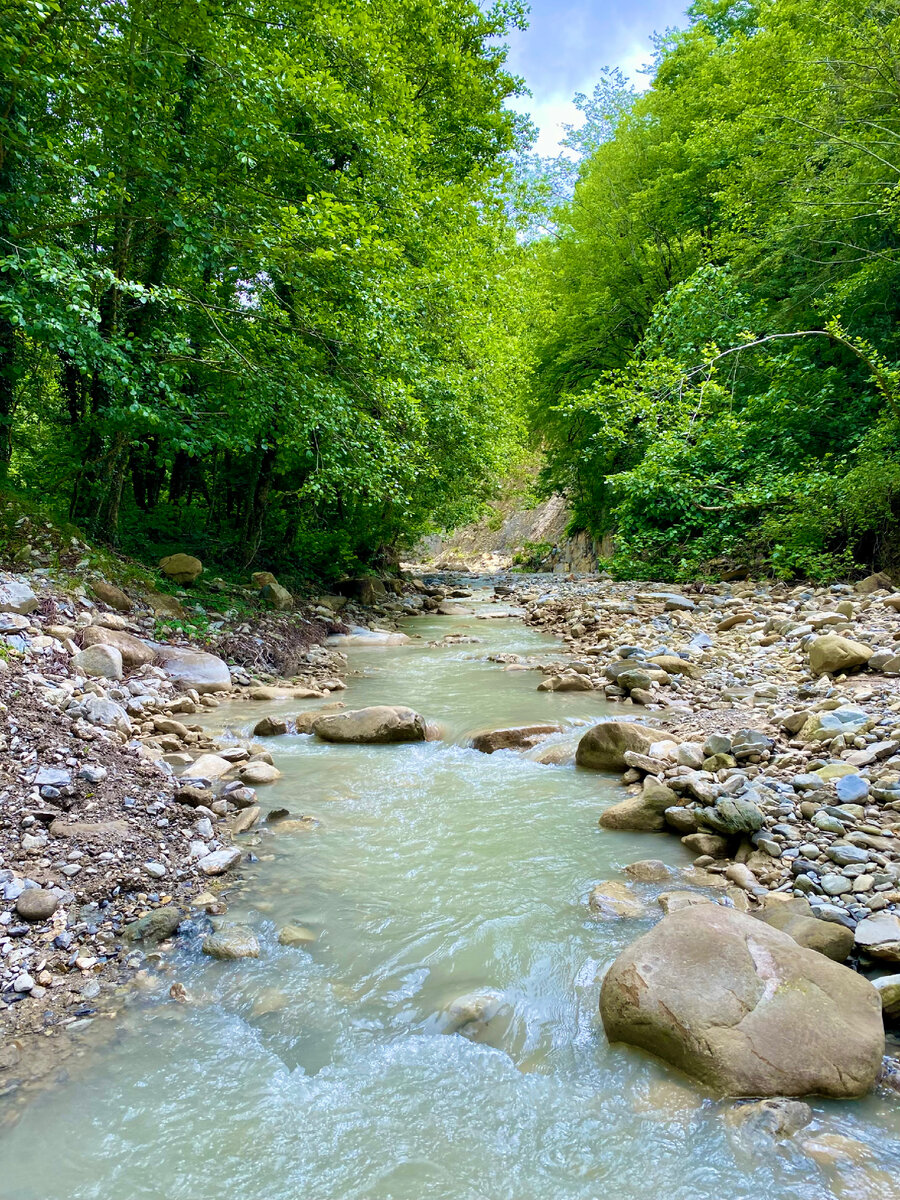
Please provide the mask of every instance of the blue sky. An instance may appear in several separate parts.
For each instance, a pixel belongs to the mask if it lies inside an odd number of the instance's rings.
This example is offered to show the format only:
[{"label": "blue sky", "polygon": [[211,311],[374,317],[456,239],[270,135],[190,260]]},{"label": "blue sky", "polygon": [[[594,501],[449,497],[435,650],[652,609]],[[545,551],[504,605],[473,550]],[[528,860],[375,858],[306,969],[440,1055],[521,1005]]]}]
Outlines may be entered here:
[{"label": "blue sky", "polygon": [[684,24],[684,12],[690,0],[560,0],[531,0],[530,28],[523,32],[514,31],[507,39],[510,46],[509,64],[514,73],[524,76],[534,96],[519,98],[513,107],[529,113],[542,132],[536,149],[543,154],[555,154],[563,122],[578,124],[578,114],[570,102],[575,91],[590,92],[602,66],[619,66],[640,89],[647,81],[636,72],[651,57],[650,34]]}]

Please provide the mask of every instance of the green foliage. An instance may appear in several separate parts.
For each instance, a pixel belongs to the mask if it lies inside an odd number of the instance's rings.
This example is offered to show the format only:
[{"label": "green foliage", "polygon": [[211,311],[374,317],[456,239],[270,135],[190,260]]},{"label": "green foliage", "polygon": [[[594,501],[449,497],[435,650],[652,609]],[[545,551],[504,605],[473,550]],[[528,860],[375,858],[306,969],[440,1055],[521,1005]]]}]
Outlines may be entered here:
[{"label": "green foliage", "polygon": [[163,545],[201,549],[208,561],[269,564],[298,576],[337,572],[377,559],[435,524],[454,524],[476,513],[519,436],[517,402],[528,357],[518,344],[521,300],[507,266],[517,249],[505,217],[501,182],[520,124],[503,103],[520,85],[504,70],[502,34],[523,17],[516,1],[486,9],[469,0],[271,0],[263,18],[251,1],[16,0],[0,35],[0,465],[14,486],[50,499],[92,533],[150,557]]},{"label": "green foliage", "polygon": [[542,542],[524,541],[521,550],[515,553],[512,560],[514,569],[524,572],[537,572],[545,569],[547,561],[553,550],[552,544],[548,542]]},{"label": "green foliage", "polygon": [[533,427],[548,452],[543,487],[568,494],[578,526],[615,538],[614,575],[685,579],[739,566],[784,577],[831,578],[855,569],[900,565],[900,242],[898,186],[900,175],[900,10],[888,3],[787,0],[745,3],[698,0],[688,29],[662,38],[653,87],[617,117],[612,136],[584,164],[573,201],[555,214],[560,237],[530,249],[542,281],[533,329],[538,364],[533,387]]}]

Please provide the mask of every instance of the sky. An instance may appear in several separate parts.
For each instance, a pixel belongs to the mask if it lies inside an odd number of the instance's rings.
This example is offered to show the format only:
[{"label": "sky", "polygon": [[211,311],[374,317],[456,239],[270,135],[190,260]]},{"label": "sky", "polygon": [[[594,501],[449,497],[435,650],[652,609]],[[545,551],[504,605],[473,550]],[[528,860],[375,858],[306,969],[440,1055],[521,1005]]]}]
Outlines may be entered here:
[{"label": "sky", "polygon": [[590,92],[603,66],[620,67],[639,89],[647,86],[647,79],[636,72],[652,57],[651,33],[684,24],[684,12],[690,0],[532,0],[529,28],[523,32],[513,31],[508,36],[510,70],[524,77],[534,97],[518,97],[512,104],[517,110],[530,113],[542,132],[535,149],[544,155],[557,153],[562,123],[580,124],[579,114],[571,102],[574,92]]}]

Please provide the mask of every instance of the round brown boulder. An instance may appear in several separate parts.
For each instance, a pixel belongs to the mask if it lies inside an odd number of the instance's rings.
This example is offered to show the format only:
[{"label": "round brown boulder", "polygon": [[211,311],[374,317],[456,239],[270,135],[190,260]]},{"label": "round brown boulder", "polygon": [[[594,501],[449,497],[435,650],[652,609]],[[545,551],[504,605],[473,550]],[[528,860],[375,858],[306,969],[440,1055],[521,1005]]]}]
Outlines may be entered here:
[{"label": "round brown boulder", "polygon": [[879,994],[868,980],[819,953],[802,948],[791,937],[743,913],[717,905],[703,904],[671,913],[619,955],[604,978],[599,1008],[608,1039],[646,1049],[725,1096],[861,1096],[874,1086],[885,1047]]},{"label": "round brown boulder", "polygon": [[321,716],[313,723],[312,732],[321,739],[330,742],[372,744],[424,741],[427,733],[426,723],[423,717],[409,708],[389,706],[373,706],[361,709]]},{"label": "round brown boulder", "polygon": [[87,647],[95,645],[111,646],[120,652],[123,664],[127,668],[136,668],[154,661],[157,652],[138,638],[122,631],[110,629],[99,625],[92,625],[84,629],[82,636],[83,645]]},{"label": "round brown boulder", "polygon": [[632,751],[645,756],[653,744],[661,739],[661,731],[634,722],[616,721],[605,721],[593,726],[580,739],[576,753],[576,765],[597,770],[624,770],[627,765],[624,758],[625,752]]},{"label": "round brown boulder", "polygon": [[42,888],[28,888],[20,894],[16,902],[16,913],[25,920],[35,922],[41,922],[49,919],[56,912],[59,902],[56,896]]},{"label": "round brown boulder", "polygon": [[182,553],[178,553],[164,557],[160,562],[160,567],[165,574],[176,583],[185,585],[193,583],[199,576],[203,569],[201,561],[195,557]]}]

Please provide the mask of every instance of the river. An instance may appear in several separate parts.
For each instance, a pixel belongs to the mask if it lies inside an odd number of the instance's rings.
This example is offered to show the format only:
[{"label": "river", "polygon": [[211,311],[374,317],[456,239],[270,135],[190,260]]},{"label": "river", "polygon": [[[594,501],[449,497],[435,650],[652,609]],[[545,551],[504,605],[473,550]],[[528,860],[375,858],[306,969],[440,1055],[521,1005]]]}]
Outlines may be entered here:
[{"label": "river", "polygon": [[[461,616],[410,619],[411,645],[352,650],[347,704],[405,703],[444,725],[444,740],[416,745],[361,747],[327,745],[305,735],[269,741],[284,778],[259,792],[264,810],[282,806],[322,822],[310,832],[250,834],[254,855],[229,893],[228,918],[252,926],[261,944],[261,958],[223,964],[200,954],[200,933],[180,939],[161,989],[125,1012],[114,1038],[80,1070],[39,1093],[17,1122],[0,1134],[1,1200],[214,1200],[626,1200],[815,1200],[900,1197],[900,1153],[893,1104],[876,1096],[856,1105],[817,1104],[814,1133],[855,1139],[862,1164],[820,1168],[792,1144],[747,1147],[723,1119],[724,1107],[644,1055],[607,1044],[597,1014],[599,980],[618,951],[651,924],[661,886],[637,886],[649,905],[647,920],[590,920],[585,900],[592,885],[639,858],[662,857],[674,868],[688,862],[687,852],[673,836],[601,832],[596,817],[618,790],[616,778],[536,763],[512,751],[485,756],[464,745],[474,729],[546,719],[591,720],[611,710],[596,693],[538,693],[536,673],[507,671],[485,659],[495,651],[554,656],[559,644],[515,621]],[[457,996],[487,989],[501,995],[501,1013],[480,1041],[442,1032],[443,1008]],[[222,705],[214,722],[247,731],[264,712],[297,711],[297,702]],[[307,950],[281,946],[276,933],[286,923],[301,923],[317,935]],[[480,638],[480,644],[428,645],[452,632]],[[186,987],[190,1003],[170,1002],[166,988],[175,979]]]}]

